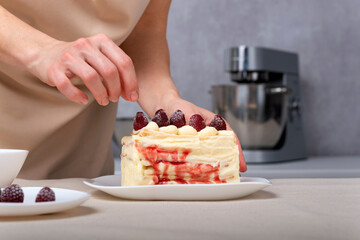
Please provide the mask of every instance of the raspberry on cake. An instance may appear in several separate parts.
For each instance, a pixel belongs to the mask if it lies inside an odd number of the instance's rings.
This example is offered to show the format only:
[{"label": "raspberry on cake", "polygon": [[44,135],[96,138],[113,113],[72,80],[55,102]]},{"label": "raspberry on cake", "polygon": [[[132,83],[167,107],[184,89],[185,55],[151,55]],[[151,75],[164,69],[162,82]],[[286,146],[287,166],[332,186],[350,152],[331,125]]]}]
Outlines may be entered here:
[{"label": "raspberry on cake", "polygon": [[[127,136],[122,139],[122,153],[121,157],[122,185],[125,186],[146,185],[169,184],[200,184],[223,183],[239,182],[239,152],[234,131],[222,130],[218,131],[216,128],[224,129],[222,124],[221,117],[217,115],[215,121],[221,124],[211,124],[215,127],[205,125],[203,118],[197,114],[189,118],[192,126],[186,125],[179,128],[174,125],[164,125],[160,127],[153,120],[141,129],[133,130],[132,136]],[[163,121],[160,117],[155,120],[158,122],[169,122],[168,118]],[[177,110],[177,115],[181,115],[180,110]],[[164,113],[163,109],[160,114],[164,117]]]}]

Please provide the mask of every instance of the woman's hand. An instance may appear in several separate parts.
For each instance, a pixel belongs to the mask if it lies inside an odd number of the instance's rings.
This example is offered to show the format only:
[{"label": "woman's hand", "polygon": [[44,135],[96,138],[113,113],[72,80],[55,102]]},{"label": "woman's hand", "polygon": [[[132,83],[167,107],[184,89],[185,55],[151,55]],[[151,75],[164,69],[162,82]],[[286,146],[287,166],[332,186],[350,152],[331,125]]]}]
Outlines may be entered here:
[{"label": "woman's hand", "polygon": [[32,27],[22,21],[0,6],[0,22],[5,24],[0,24],[0,61],[13,66],[29,71],[45,83],[51,86],[56,86],[61,93],[71,100],[78,103],[85,104],[89,101],[86,94],[72,84],[71,79],[75,77],[79,77],[100,105],[107,105],[109,101],[116,102],[120,96],[129,101],[137,101],[139,93],[135,71],[133,63],[129,56],[104,34],[99,34],[86,38],[82,38],[72,42],[67,42],[59,41]]},{"label": "woman's hand", "polygon": [[87,95],[75,86],[71,81],[72,78],[79,77],[100,105],[107,105],[110,101],[117,102],[120,96],[129,101],[137,101],[138,97],[138,86],[134,66],[130,57],[123,52],[113,41],[103,34],[98,34],[88,38],[82,38],[72,42],[65,42],[54,40],[43,47],[27,65],[28,70],[48,85],[57,87],[60,92],[72,101],[85,105],[88,101]]},{"label": "woman's hand", "polygon": [[[215,115],[215,114],[205,109],[199,107],[185,100],[184,100],[177,96],[171,96],[167,97],[162,106],[158,106],[158,108],[162,108],[170,115],[179,108],[184,114],[186,119],[187,124],[189,122],[189,118],[194,114],[199,114],[204,118],[206,125],[209,125],[212,119]],[[245,172],[247,169],[246,163],[244,158],[239,140],[237,136],[235,135],[239,149],[239,153],[240,169],[241,172]],[[227,125],[227,129],[232,130],[228,123],[226,123]]]}]

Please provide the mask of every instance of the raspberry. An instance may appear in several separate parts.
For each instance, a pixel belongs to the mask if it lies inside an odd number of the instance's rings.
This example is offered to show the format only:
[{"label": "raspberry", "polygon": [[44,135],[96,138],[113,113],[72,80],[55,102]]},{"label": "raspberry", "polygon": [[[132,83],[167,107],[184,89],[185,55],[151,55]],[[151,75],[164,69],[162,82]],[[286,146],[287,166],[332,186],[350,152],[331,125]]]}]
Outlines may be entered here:
[{"label": "raspberry", "polygon": [[196,129],[198,132],[205,128],[205,122],[201,115],[197,114],[195,114],[191,116],[189,121],[189,125]]},{"label": "raspberry", "polygon": [[170,120],[170,124],[173,125],[174,125],[178,128],[182,127],[182,126],[186,125],[185,117],[184,113],[180,110],[176,110],[171,116]]},{"label": "raspberry", "polygon": [[148,120],[144,113],[142,112],[137,112],[133,122],[133,127],[135,131],[139,130],[144,127],[148,124]]},{"label": "raspberry", "polygon": [[216,128],[218,131],[221,130],[226,130],[226,124],[224,119],[219,115],[215,115],[212,120],[209,126],[212,127]]},{"label": "raspberry", "polygon": [[36,197],[36,202],[44,202],[55,201],[55,194],[53,190],[48,187],[43,187],[39,192]]},{"label": "raspberry", "polygon": [[166,113],[163,109],[160,109],[156,111],[155,115],[152,119],[152,121],[156,122],[159,127],[167,126],[170,125],[170,122],[168,117]]},{"label": "raspberry", "polygon": [[20,186],[16,184],[12,184],[4,189],[1,194],[1,201],[4,202],[23,202],[24,200],[24,195],[23,191]]}]

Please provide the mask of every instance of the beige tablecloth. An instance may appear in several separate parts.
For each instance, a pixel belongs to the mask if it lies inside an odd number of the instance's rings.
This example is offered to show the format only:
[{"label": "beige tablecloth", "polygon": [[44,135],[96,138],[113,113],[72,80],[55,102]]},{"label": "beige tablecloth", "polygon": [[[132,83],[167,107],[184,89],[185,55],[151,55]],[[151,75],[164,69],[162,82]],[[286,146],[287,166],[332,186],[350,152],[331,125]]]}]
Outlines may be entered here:
[{"label": "beige tablecloth", "polygon": [[136,201],[119,199],[88,187],[82,183],[82,179],[72,179],[33,181],[19,180],[15,181],[22,186],[47,186],[66,188],[85,191],[91,193],[92,197],[81,206],[65,212],[55,214],[38,216],[13,218],[0,218],[0,240],[17,239],[161,239],[267,239],[360,239],[360,179],[272,179],[273,185],[263,190],[241,199],[225,201],[197,201],[193,202],[175,201]]}]

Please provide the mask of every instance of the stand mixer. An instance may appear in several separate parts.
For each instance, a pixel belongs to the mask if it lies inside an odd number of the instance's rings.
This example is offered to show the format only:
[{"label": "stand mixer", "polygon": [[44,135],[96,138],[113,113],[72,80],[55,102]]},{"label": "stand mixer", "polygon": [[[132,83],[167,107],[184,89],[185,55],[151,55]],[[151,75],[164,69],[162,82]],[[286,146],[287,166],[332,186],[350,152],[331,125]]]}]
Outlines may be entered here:
[{"label": "stand mixer", "polygon": [[213,102],[213,108],[214,112],[224,117],[238,136],[243,149],[244,156],[247,163],[260,163],[286,161],[306,158],[306,153],[301,118],[299,83],[298,54],[261,47],[238,46],[226,50],[225,63],[225,69],[230,75],[233,85],[218,85],[212,86]]}]

